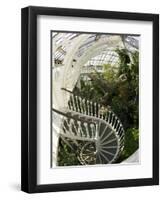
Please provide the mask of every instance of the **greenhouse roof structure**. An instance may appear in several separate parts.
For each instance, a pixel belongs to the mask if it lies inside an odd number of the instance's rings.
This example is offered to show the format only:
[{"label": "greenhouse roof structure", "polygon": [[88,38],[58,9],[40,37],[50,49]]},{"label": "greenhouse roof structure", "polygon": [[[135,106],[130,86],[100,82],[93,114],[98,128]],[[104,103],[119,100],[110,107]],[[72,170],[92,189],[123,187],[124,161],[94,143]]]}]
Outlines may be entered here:
[{"label": "greenhouse roof structure", "polygon": [[[93,48],[95,43],[96,44],[98,41],[102,41],[101,45],[97,47],[95,55],[88,59],[84,65],[101,65],[107,63],[113,63],[118,62],[118,58],[116,53],[115,52],[116,47],[118,47],[118,45],[116,46],[111,44],[107,44],[107,41],[110,37],[112,41],[113,39],[112,38],[118,36],[119,38],[118,44],[121,41],[124,44],[119,44],[122,48],[124,46],[130,51],[138,49],[139,45],[139,37],[133,36],[128,35],[128,36],[124,35],[120,35],[104,34],[82,34],[82,35],[78,33],[59,33],[56,32],[52,33],[53,42],[54,40],[56,45],[55,50],[53,56],[53,61],[57,63],[62,63],[64,60],[65,56],[69,50],[69,48],[79,38],[83,37],[86,39],[78,41],[79,46],[75,53],[74,58],[75,59],[82,57],[85,52],[87,49],[91,49],[91,45]],[[106,44],[102,42],[106,40]]]}]

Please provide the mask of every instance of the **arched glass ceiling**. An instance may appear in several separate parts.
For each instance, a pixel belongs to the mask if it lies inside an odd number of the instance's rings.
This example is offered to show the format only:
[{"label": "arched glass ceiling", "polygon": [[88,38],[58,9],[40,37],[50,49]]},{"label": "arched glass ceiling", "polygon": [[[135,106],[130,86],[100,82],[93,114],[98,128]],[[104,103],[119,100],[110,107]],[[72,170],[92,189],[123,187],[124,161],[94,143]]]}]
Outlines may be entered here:
[{"label": "arched glass ceiling", "polygon": [[54,42],[57,47],[55,51],[54,53],[53,51],[53,60],[55,64],[61,64],[63,60],[65,55],[66,55],[68,46],[67,43],[68,42],[70,43],[74,41],[72,40],[80,34],[74,33],[61,33],[53,32],[52,35],[52,39],[53,39],[56,41]]},{"label": "arched glass ceiling", "polygon": [[56,40],[56,44],[62,43],[64,40],[71,40],[77,36],[78,35],[80,34],[74,33],[61,33],[53,32],[52,34],[52,38],[56,38],[55,42]]},{"label": "arched glass ceiling", "polygon": [[82,44],[76,53],[77,58],[78,57],[81,57],[86,49],[91,46],[92,46],[93,43],[97,41],[101,38],[108,37],[110,37],[110,35],[106,35],[94,34],[84,34],[89,36],[88,37],[86,41]]},{"label": "arched glass ceiling", "polygon": [[[82,34],[76,33],[53,33],[52,36],[53,39],[55,39],[55,45],[59,46],[58,47],[54,53],[54,57],[56,64],[63,61],[65,54],[66,56],[67,49],[71,44],[75,38]],[[78,58],[79,57],[84,53],[85,48],[87,48],[96,40],[97,36],[96,34],[85,34],[83,35],[88,35],[88,39],[86,40],[84,44],[82,44],[76,53]]]},{"label": "arched glass ceiling", "polygon": [[123,36],[122,39],[123,37],[123,41],[126,49],[128,49],[128,51],[134,51],[139,49],[139,37],[129,36]]},{"label": "arched glass ceiling", "polygon": [[96,66],[100,65],[98,66],[105,64],[111,64],[115,65],[113,64],[118,63],[118,54],[114,51],[108,48],[106,49],[101,52],[99,52],[99,54],[97,56],[93,57],[88,61],[87,62],[85,65],[86,66]]},{"label": "arched glass ceiling", "polygon": [[[86,49],[87,49],[93,45],[93,43],[97,41],[102,38],[107,38],[113,35],[105,34],[97,34],[69,33],[65,33],[53,32],[52,35],[52,39],[54,39],[54,42],[57,47],[53,53],[53,58],[52,58],[55,65],[58,64],[62,64],[65,56],[66,55],[69,48],[74,41],[74,39],[80,36],[80,35],[84,35],[87,36],[85,41],[81,45],[76,52],[76,55],[74,55],[78,58],[82,56]],[[111,63],[113,64],[117,62],[118,62],[118,57],[115,51],[112,50],[108,48],[107,48],[101,52],[100,51],[98,55],[92,57],[85,65],[85,66],[94,65],[102,65],[107,63]],[[126,48],[130,51],[131,51],[135,50],[139,48],[139,41],[138,37],[124,35],[123,37],[122,35],[122,39]]]}]

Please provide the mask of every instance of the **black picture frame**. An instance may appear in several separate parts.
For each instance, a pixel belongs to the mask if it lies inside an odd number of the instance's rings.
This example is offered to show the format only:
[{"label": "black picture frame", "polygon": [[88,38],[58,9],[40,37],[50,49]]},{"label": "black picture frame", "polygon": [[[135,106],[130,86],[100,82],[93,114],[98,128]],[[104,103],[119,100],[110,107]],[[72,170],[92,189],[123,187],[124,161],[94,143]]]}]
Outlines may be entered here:
[{"label": "black picture frame", "polygon": [[[21,190],[30,193],[44,192],[65,191],[72,190],[95,189],[106,188],[125,187],[136,186],[159,185],[159,14],[132,13],[124,12],[103,11],[95,10],[69,9],[63,8],[38,7],[30,6],[30,7],[22,8],[21,15],[21,90]],[[65,16],[91,18],[114,19],[132,20],[145,21],[149,21],[153,23],[153,178],[145,178],[125,180],[102,181],[88,182],[55,184],[39,185],[37,183],[37,112],[37,15]]]}]

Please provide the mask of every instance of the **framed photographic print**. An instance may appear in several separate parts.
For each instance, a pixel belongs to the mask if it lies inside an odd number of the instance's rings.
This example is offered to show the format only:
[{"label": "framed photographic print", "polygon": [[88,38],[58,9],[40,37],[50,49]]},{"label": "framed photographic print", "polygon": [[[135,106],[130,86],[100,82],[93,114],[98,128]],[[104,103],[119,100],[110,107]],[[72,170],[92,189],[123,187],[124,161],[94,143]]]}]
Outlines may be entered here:
[{"label": "framed photographic print", "polygon": [[159,185],[159,16],[155,14],[133,13],[106,11],[40,7],[31,6],[22,9],[22,91],[22,150],[21,163],[22,190],[29,193],[59,191],[121,187],[155,185]]}]

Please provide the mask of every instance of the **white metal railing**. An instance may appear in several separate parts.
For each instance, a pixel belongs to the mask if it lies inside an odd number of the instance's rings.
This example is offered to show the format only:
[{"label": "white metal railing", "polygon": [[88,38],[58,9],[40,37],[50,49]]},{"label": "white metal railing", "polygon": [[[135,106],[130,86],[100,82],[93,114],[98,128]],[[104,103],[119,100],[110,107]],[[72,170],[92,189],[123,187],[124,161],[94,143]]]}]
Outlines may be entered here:
[{"label": "white metal railing", "polygon": [[[124,144],[124,130],[121,122],[111,109],[104,106],[98,103],[90,101],[91,100],[81,98],[81,97],[73,94],[72,92],[62,88],[64,90],[70,93],[70,98],[68,102],[68,106],[64,111],[60,111],[53,109],[53,111],[62,116],[62,120],[60,132],[61,136],[69,146],[69,142],[65,139],[68,138],[77,143],[76,141],[87,141],[81,151],[79,158],[82,164],[90,164],[90,163],[94,157],[94,163],[98,164],[111,163],[115,161],[119,155],[123,148]],[[90,150],[92,143],[96,143],[96,149],[94,153]],[[87,152],[90,151],[90,153]]]},{"label": "white metal railing", "polygon": [[70,99],[68,103],[68,108],[73,111],[81,113],[88,116],[96,117],[96,118],[104,120],[117,134],[121,136],[122,135],[124,134],[124,130],[121,122],[119,119],[112,110],[109,109],[98,103],[90,101],[86,99],[83,99],[79,96],[72,94],[70,95]]}]

